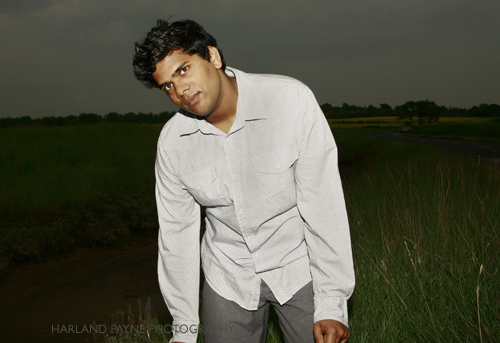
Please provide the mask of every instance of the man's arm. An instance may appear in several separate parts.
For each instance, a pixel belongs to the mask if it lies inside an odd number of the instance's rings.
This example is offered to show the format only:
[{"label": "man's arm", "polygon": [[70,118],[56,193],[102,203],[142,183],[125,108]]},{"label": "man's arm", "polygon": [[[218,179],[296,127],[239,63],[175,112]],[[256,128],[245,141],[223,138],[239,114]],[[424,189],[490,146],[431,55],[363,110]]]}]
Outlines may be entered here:
[{"label": "man's arm", "polygon": [[173,333],[172,341],[195,343],[197,339],[199,316],[198,312],[199,300],[200,246],[199,240],[200,226],[200,209],[192,197],[181,185],[175,174],[171,163],[162,147],[160,138],[158,146],[156,165],[156,198],[160,230],[159,231],[159,245],[158,274],[160,288],[173,319],[172,329]]},{"label": "man's arm", "polygon": [[[315,331],[317,342],[341,342],[348,337],[348,325],[347,302],[353,291],[355,282],[348,220],[340,177],[338,170],[337,148],[328,124],[311,91],[309,89],[304,99],[304,108],[303,115],[298,122],[298,135],[299,157],[295,166],[298,209],[305,223],[305,235],[310,261],[310,268],[313,282],[315,311],[314,315]],[[320,331],[326,340],[318,340]]]}]

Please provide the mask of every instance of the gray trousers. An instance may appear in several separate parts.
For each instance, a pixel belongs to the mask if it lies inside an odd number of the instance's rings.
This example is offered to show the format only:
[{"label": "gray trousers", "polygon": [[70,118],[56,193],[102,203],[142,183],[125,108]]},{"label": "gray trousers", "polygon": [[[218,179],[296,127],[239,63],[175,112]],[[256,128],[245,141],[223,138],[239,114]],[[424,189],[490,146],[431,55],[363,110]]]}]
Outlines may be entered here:
[{"label": "gray trousers", "polygon": [[284,335],[286,343],[314,343],[313,326],[313,314],[314,310],[312,282],[301,288],[289,301],[282,305],[278,303],[268,286],[262,280],[260,298],[258,309],[251,311],[243,309],[239,305],[220,296],[205,281],[203,289],[202,312],[202,322],[205,343],[265,343],[266,339],[269,314],[269,305],[272,304],[277,315],[281,329]]}]

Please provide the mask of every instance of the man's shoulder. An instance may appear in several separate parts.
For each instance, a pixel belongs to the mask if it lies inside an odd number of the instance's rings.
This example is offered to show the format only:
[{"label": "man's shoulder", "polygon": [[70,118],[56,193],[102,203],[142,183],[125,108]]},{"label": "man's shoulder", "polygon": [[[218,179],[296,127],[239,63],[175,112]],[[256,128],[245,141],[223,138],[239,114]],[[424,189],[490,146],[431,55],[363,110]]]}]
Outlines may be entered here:
[{"label": "man's shoulder", "polygon": [[178,147],[182,145],[177,144],[182,134],[185,133],[187,122],[195,119],[187,118],[185,114],[179,109],[176,114],[167,121],[163,127],[159,136],[158,143],[166,147]]},{"label": "man's shoulder", "polygon": [[250,86],[251,91],[264,92],[284,93],[305,92],[310,92],[309,87],[299,80],[292,77],[278,74],[260,73],[248,73],[231,67],[227,67],[234,72],[238,80],[238,75],[241,81]]},{"label": "man's shoulder", "polygon": [[253,74],[249,73],[245,75],[250,83],[246,83],[251,87],[245,87],[246,95],[256,101],[249,101],[255,109],[255,103],[259,103],[259,109],[263,115],[270,119],[274,119],[280,121],[286,118],[287,121],[293,122],[293,118],[300,118],[304,113],[308,104],[316,102],[314,95],[310,88],[301,81],[288,76],[273,74]]}]

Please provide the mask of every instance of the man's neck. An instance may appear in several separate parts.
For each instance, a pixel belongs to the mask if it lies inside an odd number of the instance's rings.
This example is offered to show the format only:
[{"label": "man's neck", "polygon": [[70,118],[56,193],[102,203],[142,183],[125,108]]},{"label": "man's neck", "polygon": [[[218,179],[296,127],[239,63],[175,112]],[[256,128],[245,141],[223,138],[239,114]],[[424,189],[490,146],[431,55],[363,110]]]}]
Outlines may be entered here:
[{"label": "man's neck", "polygon": [[221,92],[219,96],[219,104],[217,110],[210,114],[205,120],[227,134],[235,120],[238,96],[238,90],[236,78],[227,76],[224,71],[220,70],[221,76]]}]

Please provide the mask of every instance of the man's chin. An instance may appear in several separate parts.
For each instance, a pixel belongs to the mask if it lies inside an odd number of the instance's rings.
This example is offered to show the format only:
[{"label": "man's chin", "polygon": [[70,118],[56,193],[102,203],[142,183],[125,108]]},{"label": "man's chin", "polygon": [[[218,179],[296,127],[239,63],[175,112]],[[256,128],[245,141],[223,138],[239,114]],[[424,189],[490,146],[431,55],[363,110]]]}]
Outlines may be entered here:
[{"label": "man's chin", "polygon": [[197,113],[199,112],[192,110],[194,109],[189,109],[182,107],[181,107],[183,110],[188,112],[192,114],[198,118],[203,119],[205,119],[209,117],[211,113],[212,112],[204,113]]},{"label": "man's chin", "polygon": [[195,113],[198,117],[206,118],[210,116],[211,113],[205,113],[201,114]]}]

